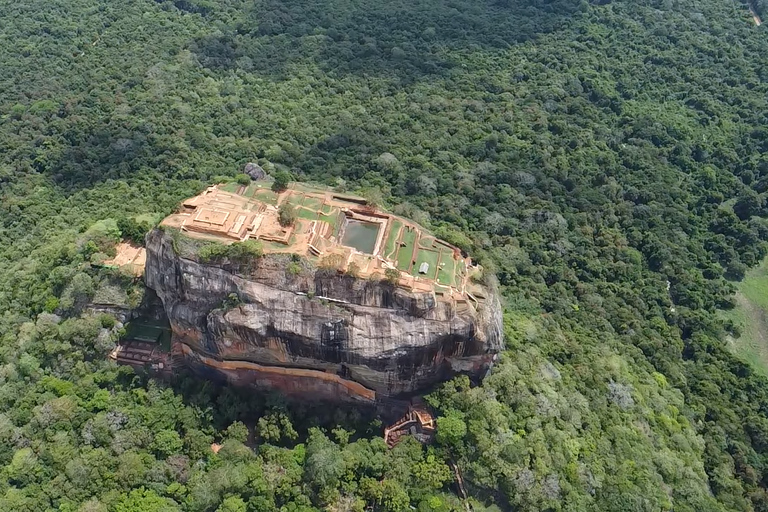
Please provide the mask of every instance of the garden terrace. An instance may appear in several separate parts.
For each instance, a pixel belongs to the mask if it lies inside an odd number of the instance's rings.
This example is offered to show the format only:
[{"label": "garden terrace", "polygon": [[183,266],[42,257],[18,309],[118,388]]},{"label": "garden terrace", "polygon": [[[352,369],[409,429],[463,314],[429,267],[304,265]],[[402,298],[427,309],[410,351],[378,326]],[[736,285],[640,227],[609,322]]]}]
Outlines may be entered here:
[{"label": "garden terrace", "polygon": [[[163,220],[162,225],[179,229],[188,237],[227,244],[248,239],[261,240],[265,253],[288,253],[300,255],[319,265],[336,268],[341,273],[353,271],[360,278],[388,279],[398,286],[420,292],[435,292],[436,298],[455,301],[458,307],[468,301],[483,301],[483,296],[474,293],[469,277],[479,270],[459,249],[435,237],[419,225],[366,204],[363,198],[339,194],[295,182],[282,192],[274,192],[265,184],[256,183],[246,186],[228,184],[209,187],[201,194],[183,202],[178,212]],[[289,226],[280,225],[280,207],[293,209],[295,221]],[[397,271],[397,279],[392,278],[392,270]]]}]

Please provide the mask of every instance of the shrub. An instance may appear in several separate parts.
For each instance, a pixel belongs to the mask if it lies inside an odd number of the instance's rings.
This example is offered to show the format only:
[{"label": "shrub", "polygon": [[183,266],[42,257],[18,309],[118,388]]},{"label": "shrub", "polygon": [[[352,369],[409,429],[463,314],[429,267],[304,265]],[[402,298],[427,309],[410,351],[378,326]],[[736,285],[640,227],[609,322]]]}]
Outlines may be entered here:
[{"label": "shrub", "polygon": [[259,258],[263,256],[263,249],[261,243],[256,240],[247,240],[242,242],[237,242],[229,246],[229,250],[227,256],[232,260],[243,262],[253,258]]},{"label": "shrub", "polygon": [[111,315],[105,313],[100,315],[99,316],[99,321],[102,327],[102,328],[111,329],[116,325],[116,319]]},{"label": "shrub", "polygon": [[391,268],[387,268],[385,271],[385,280],[391,284],[395,284],[399,281],[400,277],[400,273],[397,269]]},{"label": "shrub", "polygon": [[227,298],[223,300],[222,305],[223,310],[229,310],[239,306],[242,302],[238,294],[234,293],[230,293]]},{"label": "shrub", "polygon": [[473,247],[472,241],[463,233],[450,227],[442,226],[435,231],[435,235],[436,235],[443,240],[465,251],[470,252]]},{"label": "shrub", "polygon": [[107,253],[110,257],[115,255],[115,246],[120,239],[121,235],[121,231],[118,226],[118,222],[113,219],[109,218],[98,221],[89,227],[87,231],[81,236],[81,245],[84,255],[88,257],[97,252]]},{"label": "shrub", "polygon": [[291,175],[287,172],[283,170],[278,170],[273,174],[274,181],[271,187],[273,191],[277,192],[281,192],[287,189],[288,185],[292,179]]},{"label": "shrub", "polygon": [[211,243],[205,245],[199,250],[198,256],[202,262],[215,262],[227,259],[234,263],[246,263],[251,259],[263,257],[263,249],[260,243],[255,240],[247,240],[242,242],[236,242],[230,245]]},{"label": "shrub", "polygon": [[319,267],[324,270],[339,271],[344,263],[344,257],[339,254],[330,254],[321,259]]},{"label": "shrub", "polygon": [[369,187],[361,190],[360,195],[365,199],[366,205],[372,208],[377,208],[381,207],[384,203],[384,195],[380,187]]},{"label": "shrub", "polygon": [[279,222],[282,227],[288,227],[294,225],[297,218],[296,208],[287,202],[283,202],[278,209],[278,218]]},{"label": "shrub", "polygon": [[205,262],[210,262],[219,260],[225,258],[228,251],[228,246],[216,243],[209,243],[202,247],[199,252],[198,255],[201,260]]},{"label": "shrub", "polygon": [[118,217],[117,224],[123,238],[132,242],[135,244],[143,246],[146,233],[152,229],[152,224],[146,221],[137,221],[134,217]]},{"label": "shrub", "polygon": [[346,274],[352,277],[358,277],[360,274],[360,267],[356,263],[352,262],[348,265],[346,272]]}]

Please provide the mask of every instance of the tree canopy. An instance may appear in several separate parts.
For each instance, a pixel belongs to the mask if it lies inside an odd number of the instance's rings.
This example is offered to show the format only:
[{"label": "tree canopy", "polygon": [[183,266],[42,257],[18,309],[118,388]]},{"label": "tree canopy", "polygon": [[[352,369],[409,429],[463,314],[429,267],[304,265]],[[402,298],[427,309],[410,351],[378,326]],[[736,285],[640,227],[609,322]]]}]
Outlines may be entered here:
[{"label": "tree canopy", "polygon": [[[583,1],[568,0],[390,1],[100,0],[0,1],[0,493],[0,510],[121,511],[186,511],[461,510],[448,461],[460,468],[476,510],[768,510],[768,381],[727,350],[728,327],[714,312],[732,307],[733,281],[766,256],[768,188],[768,41],[743,4],[711,0]],[[500,281],[508,346],[493,372],[480,386],[459,378],[428,395],[442,430],[433,448],[408,440],[389,451],[381,438],[381,425],[358,410],[314,408],[181,376],[170,383],[157,382],[106,360],[122,327],[88,310],[95,296],[120,293],[135,303],[142,293],[131,280],[99,265],[121,237],[140,243],[153,222],[214,181],[237,179],[247,162],[259,163],[281,188],[293,179],[318,182],[345,191],[368,191],[367,199],[415,220],[479,260]],[[203,255],[219,262],[259,252],[258,246],[207,247]]]}]

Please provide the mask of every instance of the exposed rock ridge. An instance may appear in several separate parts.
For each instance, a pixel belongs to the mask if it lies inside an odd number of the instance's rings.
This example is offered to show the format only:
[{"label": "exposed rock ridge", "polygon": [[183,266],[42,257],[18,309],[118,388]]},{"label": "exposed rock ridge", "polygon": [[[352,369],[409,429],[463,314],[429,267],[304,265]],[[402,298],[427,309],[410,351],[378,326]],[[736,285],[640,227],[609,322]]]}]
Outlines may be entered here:
[{"label": "exposed rock ridge", "polygon": [[[356,382],[384,396],[418,392],[460,371],[478,376],[485,373],[502,346],[502,322],[498,296],[488,289],[486,301],[475,308],[469,304],[457,309],[453,302],[436,300],[434,293],[416,293],[384,283],[360,279],[323,270],[305,269],[294,276],[287,271],[291,258],[287,255],[269,255],[255,260],[245,269],[232,265],[205,264],[176,253],[172,236],[157,228],[147,236],[146,284],[156,291],[162,301],[173,330],[176,353],[183,353],[195,369],[216,371],[237,382],[278,388],[293,394],[318,394],[339,398],[336,385],[328,386],[329,379],[311,379],[311,371],[292,381],[290,373],[265,371],[262,367],[271,366],[322,371]],[[240,304],[227,309],[222,305],[231,294],[239,296]],[[353,394],[341,398],[369,399],[364,392],[360,397]],[[212,360],[229,362],[224,367],[211,364]]]}]

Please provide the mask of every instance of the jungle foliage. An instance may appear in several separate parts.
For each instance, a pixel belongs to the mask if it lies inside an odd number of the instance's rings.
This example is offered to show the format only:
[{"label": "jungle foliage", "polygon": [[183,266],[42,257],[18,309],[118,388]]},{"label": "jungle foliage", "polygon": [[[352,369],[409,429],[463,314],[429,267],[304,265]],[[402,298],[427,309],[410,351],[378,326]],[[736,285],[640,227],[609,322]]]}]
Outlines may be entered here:
[{"label": "jungle foliage", "polygon": [[[742,5],[734,2],[673,0],[595,2],[523,0],[354,0],[126,0],[0,0],[0,491],[0,510],[61,511],[308,511],[315,510],[460,511],[447,461],[455,459],[477,504],[507,510],[768,510],[768,388],[766,378],[729,353],[723,341],[728,328],[714,312],[732,307],[733,284],[766,255],[768,174],[768,40]],[[87,305],[106,285],[126,279],[91,265],[95,255],[107,254],[119,236],[140,240],[148,218],[159,218],[221,176],[235,177],[252,161],[272,171],[277,189],[292,177],[359,191],[475,255],[499,280],[505,300],[508,348],[491,376],[477,387],[460,378],[429,395],[439,413],[440,437],[430,450],[410,441],[387,451],[378,424],[349,411],[312,410],[182,377],[171,386],[148,380],[105,360],[120,327],[87,312]]]}]

